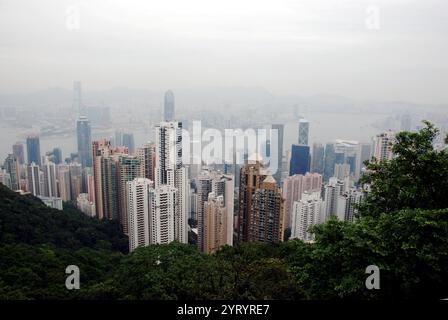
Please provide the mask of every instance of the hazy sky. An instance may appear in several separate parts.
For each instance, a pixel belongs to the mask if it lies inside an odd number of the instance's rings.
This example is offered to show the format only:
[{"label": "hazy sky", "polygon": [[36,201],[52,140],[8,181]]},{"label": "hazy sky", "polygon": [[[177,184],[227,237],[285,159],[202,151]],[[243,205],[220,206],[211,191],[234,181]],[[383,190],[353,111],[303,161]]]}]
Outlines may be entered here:
[{"label": "hazy sky", "polygon": [[158,1],[116,0],[88,0],[84,1],[48,0],[0,0],[0,93],[27,92],[54,86],[71,87],[74,79],[81,80],[85,88],[97,90],[118,86],[156,90],[213,86],[261,86],[276,94],[339,94],[354,98],[397,99],[420,102],[448,103],[448,0],[303,0],[163,0]]}]

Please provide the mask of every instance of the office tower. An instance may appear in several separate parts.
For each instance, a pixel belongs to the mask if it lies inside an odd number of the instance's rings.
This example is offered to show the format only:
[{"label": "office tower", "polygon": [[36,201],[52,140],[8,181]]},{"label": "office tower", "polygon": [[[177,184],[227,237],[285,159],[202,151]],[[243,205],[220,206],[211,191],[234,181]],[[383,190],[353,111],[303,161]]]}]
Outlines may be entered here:
[{"label": "office tower", "polygon": [[70,201],[72,200],[71,193],[71,185],[70,172],[69,165],[63,164],[61,164],[57,166],[57,177],[58,183],[59,197],[64,201]]},{"label": "office tower", "polygon": [[62,152],[60,148],[55,148],[51,151],[48,152],[47,151],[45,155],[47,159],[57,165],[61,163],[62,163]]},{"label": "office tower", "polygon": [[144,145],[144,146],[137,149],[137,156],[140,161],[140,168],[139,177],[143,177],[152,180],[150,181],[154,181],[155,177],[155,144],[153,143],[148,143]]},{"label": "office tower", "polygon": [[23,165],[25,163],[24,156],[24,146],[22,143],[18,142],[14,144],[12,148],[13,148],[13,155],[17,158],[19,165]]},{"label": "office tower", "polygon": [[40,165],[41,163],[40,148],[40,144],[39,137],[36,135],[31,135],[26,138],[27,152],[28,164],[32,163],[33,162],[36,164]]},{"label": "office tower", "polygon": [[309,140],[309,121],[303,118],[299,120],[298,133],[299,131],[298,141],[298,145],[303,146],[308,146]]},{"label": "office tower", "polygon": [[267,173],[260,161],[250,161],[243,166],[240,171],[239,196],[238,228],[237,229],[239,242],[245,242],[249,241],[249,227],[252,223],[251,219],[253,216],[251,213],[255,191],[260,188],[263,181],[266,177]]},{"label": "office tower", "polygon": [[11,189],[11,181],[10,174],[5,171],[7,170],[0,168],[0,183],[7,187],[7,188]]},{"label": "office tower", "polygon": [[122,145],[127,147],[129,151],[130,154],[132,154],[135,152],[134,137],[132,133],[123,133],[122,136]]},{"label": "office tower", "polygon": [[88,194],[84,193],[80,193],[82,194],[79,194],[76,200],[78,209],[85,214],[90,217],[94,217],[95,215],[95,204],[91,201],[89,199]]},{"label": "office tower", "polygon": [[390,160],[393,158],[392,145],[394,143],[395,137],[395,132],[391,131],[388,131],[378,135],[374,138],[374,144],[373,155],[377,161],[381,161]]},{"label": "office tower", "polygon": [[351,170],[349,169],[351,168],[350,164],[346,163],[340,164],[336,163],[338,164],[335,164],[334,175],[338,180],[343,180],[347,177],[350,177]]},{"label": "office tower", "polygon": [[338,200],[341,195],[348,190],[350,186],[347,178],[342,181],[332,176],[329,181],[324,187],[324,191],[325,213],[325,219],[328,219],[332,215],[337,216],[338,210]]},{"label": "office tower", "polygon": [[90,122],[86,116],[80,116],[77,121],[77,141],[79,161],[82,167],[92,167],[92,161],[91,144],[92,146],[91,137],[91,129]]},{"label": "office tower", "polygon": [[350,188],[349,190],[344,192],[343,194],[338,197],[337,204],[337,216],[340,220],[353,221],[358,211],[357,206],[360,204],[364,197],[364,193],[361,191],[354,188]]},{"label": "office tower", "polygon": [[118,195],[119,215],[120,223],[122,227],[123,233],[128,234],[128,220],[126,192],[126,183],[133,180],[139,176],[140,168],[140,162],[138,158],[134,156],[124,154],[122,155],[118,155],[118,162],[117,160],[118,168],[117,172],[118,174]]},{"label": "office tower", "polygon": [[209,201],[209,196],[212,192],[215,197],[223,197],[223,201],[222,206],[225,207],[227,216],[225,220],[227,236],[226,237],[227,241],[226,244],[233,245],[233,226],[234,204],[234,180],[232,175],[226,175],[216,171],[208,170],[203,170],[197,179],[196,187],[197,189],[197,202],[196,206],[198,233],[198,247],[200,251],[206,251],[205,240],[206,235],[205,230],[210,230],[210,228],[207,224],[207,218],[205,210],[205,202]]},{"label": "office tower", "polygon": [[305,192],[300,200],[294,202],[293,209],[292,217],[292,221],[291,238],[297,238],[307,242],[314,240],[314,235],[310,231],[310,227],[324,222],[324,203],[320,196],[320,192],[313,192],[309,193]]},{"label": "office tower", "polygon": [[283,240],[284,206],[281,189],[277,184],[274,178],[269,175],[262,182],[259,189],[256,190],[253,196],[252,207],[249,213],[250,218],[249,219],[250,223],[248,227],[248,241],[252,241],[267,242],[271,243]]},{"label": "office tower", "polygon": [[128,152],[127,147],[120,147],[112,148],[110,141],[104,139],[92,142],[92,152],[95,186],[95,204],[97,216],[100,219],[119,219],[119,189],[118,172],[118,156],[121,154],[127,154]]},{"label": "office tower", "polygon": [[[180,224],[176,219],[176,208],[175,204],[177,203],[176,198],[179,193],[177,189],[169,185],[161,185],[156,188],[149,191],[149,201],[150,223],[150,244],[167,244],[175,240],[180,241],[175,237],[179,230],[176,230],[176,224]],[[183,241],[181,242],[185,243],[187,242]]]},{"label": "office tower", "polygon": [[138,178],[126,183],[127,200],[127,211],[129,215],[128,229],[129,241],[129,251],[131,252],[140,246],[146,246],[151,243],[150,232],[150,208],[149,193],[154,183],[150,180],[145,178]]},{"label": "office tower", "polygon": [[315,173],[324,174],[324,158],[325,150],[323,145],[319,143],[314,143],[313,146],[312,155],[311,160],[312,158],[311,168],[311,172]]},{"label": "office tower", "polygon": [[324,168],[324,181],[328,181],[330,179],[329,178],[333,177],[334,171],[334,166],[336,161],[335,156],[334,144],[332,143],[327,143],[325,147]]},{"label": "office tower", "polygon": [[300,174],[304,175],[306,173],[310,171],[310,150],[309,146],[302,145],[298,145],[292,144],[291,154],[290,165],[289,175],[291,176],[295,174]]},{"label": "office tower", "polygon": [[405,114],[401,116],[401,130],[404,131],[411,131],[412,122],[412,118],[411,118],[410,114]]},{"label": "office tower", "polygon": [[357,162],[357,170],[355,178],[359,179],[361,175],[365,168],[364,162],[371,159],[372,145],[369,143],[360,143],[359,146]]},{"label": "office tower", "polygon": [[69,165],[70,177],[70,182],[71,198],[72,200],[76,200],[79,194],[82,193],[82,168],[81,164],[74,162],[76,163],[72,163]]},{"label": "office tower", "polygon": [[[273,124],[272,126],[272,130],[277,130],[277,138],[278,136],[277,145],[277,163],[278,169],[276,173],[274,174],[274,178],[277,182],[277,183],[281,184],[282,173],[283,169],[283,155],[284,125],[282,124]],[[274,137],[272,137],[272,131],[270,140],[273,141]]]},{"label": "office tower", "polygon": [[184,243],[188,243],[188,236],[187,232],[188,224],[188,217],[190,209],[189,202],[189,187],[188,170],[182,163],[182,122],[161,122],[156,128],[156,157],[155,180],[155,189],[163,185],[167,185],[177,189],[174,218],[175,240]]},{"label": "office tower", "polygon": [[27,178],[28,186],[27,190],[35,196],[37,196],[42,195],[43,191],[43,189],[41,189],[41,173],[39,165],[38,165],[33,162],[27,166]]},{"label": "office tower", "polygon": [[47,160],[46,161],[42,166],[42,170],[44,175],[44,183],[43,196],[46,197],[50,198],[54,198],[58,197],[57,188],[56,169],[56,165],[52,162],[51,162]]},{"label": "office tower", "polygon": [[76,114],[77,112],[79,116],[86,116],[86,111],[82,102],[81,86],[81,82],[77,81],[74,81],[73,86],[73,109]]},{"label": "office tower", "polygon": [[222,246],[227,245],[230,240],[228,237],[229,233],[226,228],[233,228],[233,225],[228,225],[227,217],[228,217],[227,209],[224,203],[224,196],[216,196],[213,192],[209,194],[208,200],[204,204],[204,210],[205,216],[204,220],[203,243],[203,252],[210,254],[215,252]]},{"label": "office tower", "polygon": [[4,168],[9,175],[10,177],[10,183],[11,187],[9,187],[13,190],[19,190],[20,188],[20,169],[18,159],[12,154],[8,154],[8,155],[4,162]]},{"label": "office tower", "polygon": [[301,200],[303,193],[307,192],[309,193],[321,191],[322,185],[322,175],[315,173],[308,173],[304,175],[295,175],[285,178],[283,185],[283,197],[285,200],[284,207],[285,215],[285,229],[291,227],[292,220],[291,220],[293,209],[293,205],[295,201]]},{"label": "office tower", "polygon": [[175,118],[175,100],[173,92],[171,90],[167,90],[165,94],[164,99],[164,121],[173,121]]}]

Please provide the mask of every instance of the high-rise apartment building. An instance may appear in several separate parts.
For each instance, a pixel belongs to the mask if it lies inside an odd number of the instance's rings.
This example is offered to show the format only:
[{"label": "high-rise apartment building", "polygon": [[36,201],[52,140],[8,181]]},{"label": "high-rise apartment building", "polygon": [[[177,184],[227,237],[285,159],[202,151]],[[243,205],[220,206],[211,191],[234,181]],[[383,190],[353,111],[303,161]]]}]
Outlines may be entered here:
[{"label": "high-rise apartment building", "polygon": [[267,176],[267,172],[260,161],[250,161],[240,169],[239,197],[238,227],[237,230],[239,242],[245,242],[249,241],[250,231],[249,226],[252,225],[252,220],[253,214],[251,213],[253,204],[253,198],[257,189],[260,189],[263,181]]},{"label": "high-rise apartment building", "polygon": [[140,168],[139,177],[143,177],[149,179],[154,182],[155,178],[155,151],[156,151],[154,143],[147,143],[142,147],[138,148],[136,154],[140,162]]},{"label": "high-rise apartment building", "polygon": [[204,204],[204,217],[203,240],[203,252],[210,254],[215,252],[221,247],[228,244],[232,241],[228,238],[230,234],[227,229],[232,228],[233,230],[233,225],[228,223],[228,213],[225,204],[224,196],[216,196],[214,192],[209,194],[208,200]]},{"label": "high-rise apartment building", "polygon": [[392,146],[394,142],[395,138],[395,132],[391,131],[388,131],[378,135],[374,138],[374,145],[373,154],[374,158],[378,161],[391,160],[393,157]]},{"label": "high-rise apartment building", "polygon": [[322,187],[322,175],[317,173],[308,173],[304,175],[294,175],[286,178],[283,183],[283,197],[285,200],[284,207],[285,215],[285,224],[284,222],[285,229],[290,228],[292,223],[292,219],[293,205],[295,201],[301,200],[303,193],[307,192],[310,193],[316,192],[320,192]]},{"label": "high-rise apartment building", "polygon": [[44,179],[44,183],[43,196],[50,198],[54,198],[58,197],[57,182],[56,175],[57,177],[56,166],[54,163],[47,160],[42,166],[43,175]]},{"label": "high-rise apartment building", "polygon": [[153,182],[151,180],[144,178],[138,178],[126,183],[127,200],[128,224],[129,248],[130,252],[131,252],[140,246],[146,246],[151,243],[150,230],[150,208],[149,193],[153,186]]},{"label": "high-rise apartment building", "polygon": [[188,216],[190,211],[189,198],[189,189],[190,185],[188,177],[188,170],[182,163],[182,122],[171,121],[173,122],[161,122],[156,128],[155,176],[155,188],[165,185],[170,186],[178,190],[175,199],[175,207],[174,220],[175,240],[184,243],[188,243]]},{"label": "high-rise apartment building", "polygon": [[27,179],[28,185],[27,190],[35,196],[39,196],[43,194],[43,190],[41,188],[41,173],[39,165],[38,165],[33,162],[27,166]]},{"label": "high-rise apartment building", "polygon": [[70,169],[69,165],[63,164],[61,164],[57,166],[57,177],[58,183],[59,197],[64,201],[70,201],[72,200],[71,193],[71,184],[70,173]]},{"label": "high-rise apartment building", "polygon": [[292,217],[292,221],[291,238],[297,238],[308,242],[314,240],[314,236],[310,231],[310,227],[324,222],[325,216],[324,203],[320,195],[320,192],[313,192],[309,193],[305,192],[300,200],[294,202],[293,209]]},{"label": "high-rise apartment building", "polygon": [[228,233],[226,236],[227,241],[226,244],[231,245],[233,244],[234,196],[234,180],[232,175],[227,175],[216,171],[208,170],[203,170],[196,180],[197,196],[196,211],[197,215],[198,235],[198,248],[202,251],[206,252],[205,240],[206,234],[205,229],[210,231],[210,227],[207,224],[207,218],[205,210],[205,204],[209,199],[210,194],[213,193],[215,198],[222,197],[223,202],[222,205],[225,209],[227,215],[225,220],[226,228],[225,228]]},{"label": "high-rise apartment building", "polygon": [[281,189],[277,184],[274,178],[269,174],[262,182],[259,189],[254,192],[251,209],[249,213],[248,241],[268,242],[269,243],[281,241],[283,240],[284,222],[284,211],[282,193]]},{"label": "high-rise apartment building", "polygon": [[179,225],[179,221],[176,221],[176,198],[178,194],[178,190],[170,185],[161,185],[149,191],[150,233],[150,244],[167,244],[175,240],[179,241],[176,235],[180,230],[176,230],[176,224]]},{"label": "high-rise apartment building", "polygon": [[19,190],[20,188],[20,168],[18,160],[13,154],[8,154],[8,155],[4,162],[4,168],[9,175],[11,188],[13,190]]},{"label": "high-rise apartment building", "polygon": [[119,215],[120,223],[122,227],[123,233],[128,234],[128,221],[126,183],[133,180],[139,176],[140,170],[140,160],[136,156],[126,155],[128,154],[123,154],[118,156],[117,165],[118,163],[117,172],[118,176],[117,179],[118,195]]}]

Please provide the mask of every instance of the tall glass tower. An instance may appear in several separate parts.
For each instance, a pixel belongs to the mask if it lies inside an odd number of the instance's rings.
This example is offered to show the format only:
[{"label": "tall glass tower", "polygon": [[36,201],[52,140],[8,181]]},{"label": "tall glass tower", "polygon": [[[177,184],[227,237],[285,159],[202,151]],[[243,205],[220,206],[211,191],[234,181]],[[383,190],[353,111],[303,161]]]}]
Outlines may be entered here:
[{"label": "tall glass tower", "polygon": [[30,164],[33,162],[36,164],[40,165],[41,163],[40,147],[40,143],[39,136],[35,135],[31,135],[33,136],[28,136],[26,139],[27,150],[28,164]]},{"label": "tall glass tower", "polygon": [[77,122],[77,135],[78,153],[80,164],[84,167],[92,167],[91,139],[91,131],[90,122],[86,116],[80,116]]}]

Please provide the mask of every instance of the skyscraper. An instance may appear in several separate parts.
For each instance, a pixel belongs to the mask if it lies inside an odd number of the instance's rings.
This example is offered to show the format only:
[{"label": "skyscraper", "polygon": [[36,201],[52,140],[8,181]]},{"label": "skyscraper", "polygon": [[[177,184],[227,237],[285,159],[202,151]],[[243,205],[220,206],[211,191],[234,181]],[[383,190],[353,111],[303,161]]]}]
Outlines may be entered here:
[{"label": "skyscraper", "polygon": [[248,241],[269,242],[269,243],[281,241],[283,240],[284,220],[284,211],[282,193],[281,189],[277,184],[274,178],[269,174],[262,182],[259,189],[256,190],[253,196],[252,203],[252,207],[249,212]]},{"label": "skyscraper", "polygon": [[142,177],[149,179],[154,182],[155,176],[155,144],[153,143],[148,143],[144,145],[144,146],[137,149],[137,156],[140,161],[140,171],[139,176]]},{"label": "skyscraper", "polygon": [[391,131],[388,131],[378,135],[374,138],[374,146],[373,155],[376,159],[378,161],[390,160],[393,158],[392,145],[394,143],[395,137],[395,132]]},{"label": "skyscraper", "polygon": [[190,185],[188,177],[188,171],[182,162],[182,123],[174,121],[172,122],[161,122],[156,128],[156,148],[155,189],[163,185],[167,185],[177,189],[177,193],[174,199],[176,200],[174,217],[175,239],[182,243],[187,243],[188,239],[187,229],[188,227],[188,217],[190,209],[189,202],[189,189]]},{"label": "skyscraper", "polygon": [[99,219],[119,219],[118,187],[118,176],[117,172],[118,168],[117,162],[119,154],[127,154],[128,152],[127,148],[125,147],[112,148],[110,141],[103,139],[103,140],[92,142],[92,152],[95,186],[95,200],[96,214]]},{"label": "skyscraper", "polygon": [[82,191],[82,183],[83,185],[82,178],[82,168],[81,164],[74,162],[69,165],[70,181],[70,190],[71,194],[70,197],[74,202]]},{"label": "skyscraper", "polygon": [[82,167],[92,167],[91,138],[91,130],[90,123],[86,116],[80,116],[77,122],[77,136],[78,154]]},{"label": "skyscraper", "polygon": [[[224,222],[226,225],[225,230],[229,234],[225,235],[226,244],[231,245],[233,244],[233,228],[234,198],[234,180],[232,175],[226,175],[216,171],[207,170],[203,170],[197,179],[197,202],[196,206],[197,214],[198,236],[198,246],[199,250],[206,252],[205,236],[207,236],[206,231],[211,232],[211,227],[207,225],[207,214],[205,211],[205,204],[209,199],[210,194],[213,193],[216,201],[218,201],[217,197],[222,197],[222,204],[218,204],[225,208],[226,216]],[[214,214],[217,212],[213,210]]]},{"label": "skyscraper", "polygon": [[27,151],[27,155],[28,161],[29,164],[33,162],[36,164],[40,165],[41,164],[40,145],[39,136],[35,135],[31,135],[26,138]]},{"label": "skyscraper", "polygon": [[357,166],[356,179],[360,179],[359,178],[362,172],[365,167],[364,162],[371,159],[372,145],[371,143],[360,143],[359,146],[357,162]]},{"label": "skyscraper", "polygon": [[233,228],[233,225],[228,225],[228,214],[227,209],[224,203],[224,196],[216,196],[214,192],[209,194],[208,200],[204,204],[204,212],[205,214],[203,236],[203,252],[210,254],[215,252],[222,246],[226,245],[231,241],[228,239],[229,233],[227,228]]},{"label": "skyscraper", "polygon": [[116,147],[120,146],[124,146],[128,148],[130,154],[132,154],[135,152],[134,135],[131,133],[124,132],[120,131],[116,131],[115,136],[115,145]]},{"label": "skyscraper", "polygon": [[56,166],[54,163],[47,160],[42,166],[43,173],[44,179],[44,183],[43,196],[50,198],[54,198],[58,197],[57,187],[56,172]]},{"label": "skyscraper", "polygon": [[337,216],[338,212],[338,200],[341,195],[349,189],[347,177],[344,181],[339,180],[333,176],[329,181],[324,187],[324,191],[325,213],[325,219],[328,219],[331,215]]},{"label": "skyscraper", "polygon": [[118,195],[119,215],[120,223],[122,227],[123,233],[128,234],[128,219],[126,191],[126,183],[133,180],[139,176],[140,168],[140,162],[138,158],[134,156],[124,154],[118,156]]},{"label": "skyscraper", "polygon": [[298,145],[307,146],[308,146],[309,140],[309,121],[303,118],[299,120],[298,130],[299,134],[298,139]]},{"label": "skyscraper", "polygon": [[310,192],[312,193],[305,192],[300,200],[294,202],[293,208],[292,219],[292,223],[291,238],[297,238],[308,242],[314,240],[314,236],[309,230],[311,226],[324,222],[324,204],[319,192]]},{"label": "skyscraper", "polygon": [[337,205],[337,215],[340,220],[353,221],[358,211],[357,206],[360,204],[364,197],[364,193],[361,191],[354,188],[351,188],[338,196]]},{"label": "skyscraper", "polygon": [[266,177],[267,173],[260,161],[250,161],[240,169],[239,197],[238,227],[237,230],[239,242],[245,242],[249,241],[249,234],[250,232],[249,227],[252,223],[253,216],[251,213],[255,191],[260,188],[263,181]]},{"label": "skyscraper", "polygon": [[151,180],[144,178],[138,178],[126,183],[127,200],[127,211],[129,215],[128,229],[129,241],[129,251],[131,252],[140,246],[145,246],[149,245],[151,240],[150,235],[150,211],[149,192],[153,185]]},{"label": "skyscraper", "polygon": [[20,188],[20,169],[18,159],[12,154],[8,154],[8,155],[4,162],[4,168],[9,175],[10,177],[10,181],[11,187],[9,187],[13,190],[19,190]]},{"label": "skyscraper", "polygon": [[290,170],[289,175],[291,176],[295,174],[300,174],[304,175],[306,173],[310,171],[310,150],[309,146],[305,145],[299,145],[293,144],[291,149]]},{"label": "skyscraper", "polygon": [[285,229],[291,227],[292,221],[292,215],[294,202],[301,200],[303,193],[307,192],[309,193],[316,192],[320,192],[322,185],[322,175],[315,173],[308,173],[304,175],[294,175],[286,178],[283,183],[283,197],[285,200],[284,206],[285,216]]},{"label": "skyscraper", "polygon": [[13,155],[17,158],[19,165],[23,165],[25,163],[24,156],[24,146],[22,143],[18,142],[13,145]]},{"label": "skyscraper", "polygon": [[59,197],[64,201],[70,201],[72,200],[71,195],[71,187],[70,170],[69,165],[63,164],[61,164],[57,166],[57,175],[58,183]]},{"label": "skyscraper", "polygon": [[42,195],[41,186],[41,174],[40,167],[36,164],[33,162],[27,166],[27,178],[28,186],[27,190],[35,196],[37,196]]},{"label": "skyscraper", "polygon": [[176,218],[176,196],[179,194],[177,189],[169,185],[161,185],[156,188],[149,191],[150,231],[150,244],[167,244],[175,240],[185,243],[187,242],[178,238],[180,237],[175,235],[180,231],[175,229],[179,222]]},{"label": "skyscraper", "polygon": [[164,121],[174,121],[175,117],[175,99],[174,94],[171,90],[167,90],[165,94],[164,99]]},{"label": "skyscraper", "polygon": [[312,157],[311,172],[316,173],[323,174],[324,172],[324,154],[325,154],[323,145],[319,143],[315,143],[313,144]]},{"label": "skyscraper", "polygon": [[[278,171],[274,174],[274,178],[280,186],[283,168],[283,150],[284,130],[284,125],[282,124],[273,124],[272,127],[273,130],[277,130],[278,138],[277,154],[278,158],[277,162],[278,166]],[[271,134],[271,141],[273,140],[272,133]],[[272,154],[276,154],[271,152],[271,156],[272,158]]]},{"label": "skyscraper", "polygon": [[347,177],[350,177],[351,169],[351,168],[350,164],[346,163],[340,164],[336,163],[338,164],[335,164],[334,175],[338,180],[343,180]]}]

